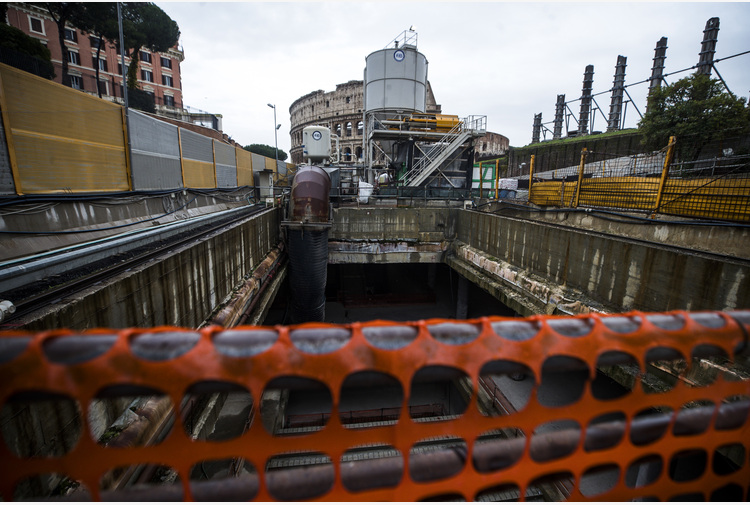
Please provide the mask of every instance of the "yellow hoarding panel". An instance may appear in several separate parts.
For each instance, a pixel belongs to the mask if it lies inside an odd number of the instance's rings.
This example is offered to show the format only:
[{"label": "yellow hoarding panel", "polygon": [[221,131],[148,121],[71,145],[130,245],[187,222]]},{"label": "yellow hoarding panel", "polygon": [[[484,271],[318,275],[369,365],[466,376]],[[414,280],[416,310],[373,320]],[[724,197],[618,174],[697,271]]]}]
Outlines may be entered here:
[{"label": "yellow hoarding panel", "polygon": [[13,172],[18,193],[93,192],[130,190],[121,106],[1,64],[0,73],[3,111]]},{"label": "yellow hoarding panel", "polygon": [[277,160],[266,157],[264,157],[265,163],[265,169],[268,170],[272,170],[276,175],[277,169],[276,161]]},{"label": "yellow hoarding panel", "polygon": [[183,158],[183,165],[184,181],[185,187],[192,188],[215,188],[216,186],[214,171],[214,164],[209,162],[193,160]]},{"label": "yellow hoarding panel", "polygon": [[667,181],[662,201],[662,205],[658,212],[669,214],[746,222],[750,222],[750,209],[748,205],[748,200],[750,193],[750,179],[726,178],[718,178],[712,179],[702,178],[700,179],[671,179]]},{"label": "yellow hoarding panel", "polygon": [[537,182],[533,183],[529,198],[530,202],[540,206],[552,206],[567,207],[571,205],[571,201],[574,195],[576,186],[576,182],[549,181],[550,182]]},{"label": "yellow hoarding panel", "polygon": [[240,148],[236,148],[237,176],[237,180],[238,186],[254,186],[254,183],[252,167],[252,155],[250,152]]}]

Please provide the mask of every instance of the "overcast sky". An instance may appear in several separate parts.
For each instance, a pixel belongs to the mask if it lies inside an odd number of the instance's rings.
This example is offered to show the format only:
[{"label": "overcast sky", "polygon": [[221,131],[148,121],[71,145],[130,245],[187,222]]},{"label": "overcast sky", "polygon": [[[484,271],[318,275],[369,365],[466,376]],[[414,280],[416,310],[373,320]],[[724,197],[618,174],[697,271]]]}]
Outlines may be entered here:
[{"label": "overcast sky", "polygon": [[[488,130],[507,136],[512,146],[523,146],[531,142],[533,115],[541,112],[545,123],[553,120],[557,94],[565,94],[568,101],[580,98],[584,68],[594,64],[594,94],[611,89],[617,55],[627,56],[626,85],[649,78],[656,42],[663,36],[668,38],[665,73],[686,69],[697,63],[705,24],[710,17],[721,18],[715,58],[724,58],[750,50],[750,3],[678,2],[653,3],[567,2],[368,2],[338,1],[334,2],[156,2],[179,25],[185,58],[181,65],[184,104],[223,116],[223,131],[243,145],[255,143],[274,145],[273,112],[267,102],[277,106],[278,146],[289,154],[290,106],[297,98],[316,90],[333,91],[338,83],[362,79],[366,55],[381,49],[413,24],[418,35],[418,49],[428,60],[428,78],[444,114],[488,116]],[[731,91],[746,99],[750,93],[750,53],[716,64]],[[645,112],[646,83],[627,88],[637,108]],[[639,118],[634,106],[627,105],[625,127],[635,127]],[[595,97],[605,116],[609,113],[609,93]],[[605,118],[597,112],[593,130],[606,130]],[[686,72],[667,78],[669,83],[690,74]],[[579,101],[570,105],[577,117]]]}]

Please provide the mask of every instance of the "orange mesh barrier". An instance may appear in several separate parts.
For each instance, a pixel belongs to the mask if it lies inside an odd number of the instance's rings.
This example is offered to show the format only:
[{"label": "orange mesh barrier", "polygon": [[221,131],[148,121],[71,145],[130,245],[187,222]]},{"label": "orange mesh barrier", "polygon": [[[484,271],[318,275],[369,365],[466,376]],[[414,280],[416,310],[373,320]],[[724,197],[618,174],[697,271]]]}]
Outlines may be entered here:
[{"label": "orange mesh barrier", "polygon": [[[47,332],[35,334],[5,333],[0,337],[0,401],[3,406],[20,392],[43,391],[73,399],[81,413],[87,414],[102,388],[126,384],[162,391],[177,409],[176,421],[164,440],[154,446],[118,448],[103,446],[90,437],[89,415],[82,415],[77,442],[57,456],[23,458],[9,448],[7,439],[0,446],[1,498],[11,500],[17,483],[32,475],[56,473],[82,483],[95,500],[104,497],[100,488],[102,476],[111,469],[143,462],[171,467],[177,474],[178,499],[198,499],[199,489],[189,475],[205,461],[242,458],[253,467],[256,485],[249,497],[263,501],[296,497],[296,491],[310,489],[311,498],[326,500],[414,500],[459,496],[470,500],[483,499],[496,492],[533,500],[537,490],[571,500],[689,499],[748,498],[750,427],[747,410],[750,388],[747,375],[730,372],[731,364],[715,364],[719,373],[700,388],[692,373],[708,367],[707,361],[690,357],[706,351],[747,365],[746,351],[750,312],[645,314],[635,312],[619,316],[586,315],[569,318],[538,316],[525,319],[487,318],[465,321],[431,320],[411,323],[375,322],[346,325],[310,324],[292,327],[184,330],[172,328]],[[182,426],[184,394],[198,383],[229,382],[246,389],[255,400],[249,426],[239,437],[223,441],[193,441]],[[323,383],[331,395],[330,416],[321,415],[321,426],[281,436],[269,434],[263,423],[263,390],[272,380],[293,375]],[[342,387],[356,372],[378,372],[404,391],[399,420],[351,426],[338,409],[347,393]],[[438,418],[412,418],[408,412],[417,374],[429,381],[455,376],[469,386],[464,413]],[[353,478],[358,463],[347,460],[347,450],[369,444],[386,446],[395,478],[383,478],[381,487],[367,490],[367,475]],[[617,396],[598,394],[603,379],[595,369],[627,355],[635,359],[634,388]],[[665,369],[661,360],[672,352],[685,357],[687,369],[669,391],[653,392],[643,385],[648,370]],[[302,451],[323,454],[322,464],[312,469],[289,469],[283,481],[273,469],[276,455]],[[501,385],[505,379],[531,386],[527,404],[520,406]],[[579,377],[580,393],[571,385],[551,402],[545,399],[561,377]],[[426,461],[422,454],[423,440],[452,437]],[[505,409],[505,415],[484,415],[479,403]],[[725,468],[718,463],[729,447],[735,465]],[[384,476],[371,460],[372,483]],[[591,489],[589,477],[597,472],[605,476]],[[105,345],[84,346],[98,334]],[[570,376],[551,371],[571,367]],[[164,348],[173,351],[174,357],[163,359]],[[623,419],[623,430],[616,430],[617,419]],[[492,437],[502,429],[506,438]]]}]

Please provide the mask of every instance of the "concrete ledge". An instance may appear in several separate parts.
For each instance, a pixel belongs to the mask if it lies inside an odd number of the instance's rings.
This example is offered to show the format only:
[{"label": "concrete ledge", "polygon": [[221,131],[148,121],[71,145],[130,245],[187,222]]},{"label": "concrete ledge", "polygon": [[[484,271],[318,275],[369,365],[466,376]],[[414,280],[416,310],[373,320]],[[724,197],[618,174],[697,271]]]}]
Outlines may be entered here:
[{"label": "concrete ledge", "polygon": [[212,195],[201,193],[193,193],[189,190],[176,190],[170,193],[155,195],[133,193],[125,195],[83,195],[78,199],[56,199],[52,197],[47,200],[17,198],[18,202],[3,208],[4,214],[0,220],[0,232],[23,232],[18,234],[2,234],[4,248],[0,248],[0,261],[52,250],[115,235],[125,231],[143,229],[156,225],[169,223],[247,205],[247,193],[252,193],[252,188],[240,192]]},{"label": "concrete ledge", "polygon": [[376,263],[442,263],[449,245],[447,241],[437,242],[407,241],[402,240],[384,241],[373,240],[365,241],[354,241],[328,240],[328,264]]},{"label": "concrete ledge", "polygon": [[558,285],[548,283],[541,279],[504,261],[487,256],[483,252],[456,240],[451,246],[450,253],[446,259],[446,263],[463,276],[486,291],[506,305],[525,317],[537,314],[559,314],[568,315],[608,311],[599,304],[587,299],[582,293],[565,289]]},{"label": "concrete ledge", "polygon": [[498,258],[541,279],[549,285],[558,285],[584,293],[591,299],[618,312],[637,310],[658,312],[672,310],[730,310],[747,308],[750,304],[750,262],[746,260],[641,241],[559,225],[518,219],[479,212],[461,210],[458,221],[459,239],[489,257]]}]

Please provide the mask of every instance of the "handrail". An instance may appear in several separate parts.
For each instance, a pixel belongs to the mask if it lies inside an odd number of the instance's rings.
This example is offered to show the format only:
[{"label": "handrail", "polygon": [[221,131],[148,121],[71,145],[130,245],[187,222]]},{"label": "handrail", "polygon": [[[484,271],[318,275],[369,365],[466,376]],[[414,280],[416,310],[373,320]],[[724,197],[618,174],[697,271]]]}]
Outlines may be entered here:
[{"label": "handrail", "polygon": [[473,135],[478,134],[482,134],[486,132],[487,116],[467,116],[461,120],[436,143],[439,147],[433,150],[429,153],[423,153],[425,156],[418,161],[409,171],[399,178],[399,181],[408,186],[420,174],[430,166],[442,155],[449,149],[455,149],[455,142],[460,138],[462,143],[461,135],[465,133]]}]

